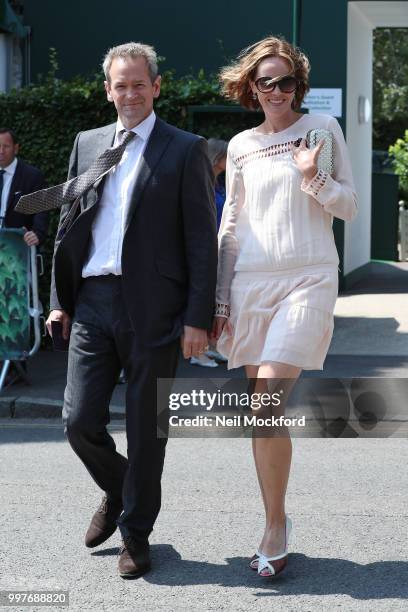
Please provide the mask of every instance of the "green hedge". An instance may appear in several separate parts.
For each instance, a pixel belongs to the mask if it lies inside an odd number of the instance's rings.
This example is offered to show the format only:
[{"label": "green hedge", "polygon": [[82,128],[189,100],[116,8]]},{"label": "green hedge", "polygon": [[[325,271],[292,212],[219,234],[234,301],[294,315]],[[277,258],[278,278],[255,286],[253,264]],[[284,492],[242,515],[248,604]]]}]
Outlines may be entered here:
[{"label": "green hedge", "polygon": [[373,142],[373,148],[386,151],[404,132],[407,128],[408,84],[408,40],[406,28],[375,28],[373,34]]},{"label": "green hedge", "polygon": [[[113,104],[107,102],[101,75],[88,80],[80,77],[68,82],[61,81],[50,76],[39,84],[13,91],[6,95],[0,95],[0,124],[12,127],[16,132],[21,143],[20,155],[27,161],[39,167],[44,173],[50,185],[65,180],[70,151],[77,132],[109,124],[117,119]],[[172,73],[166,73],[163,77],[162,94],[155,107],[158,114],[165,120],[182,128],[187,126],[186,106],[194,104],[213,104],[222,102],[217,90],[217,83],[213,80],[207,80],[202,73],[195,77],[185,77],[177,80]]]}]

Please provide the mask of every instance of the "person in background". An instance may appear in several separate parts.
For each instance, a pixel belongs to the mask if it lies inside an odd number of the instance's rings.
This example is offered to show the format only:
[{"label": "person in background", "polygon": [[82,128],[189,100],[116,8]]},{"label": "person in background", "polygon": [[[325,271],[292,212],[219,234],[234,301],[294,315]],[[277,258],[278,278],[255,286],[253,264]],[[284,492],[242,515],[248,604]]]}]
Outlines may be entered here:
[{"label": "person in background", "polygon": [[13,228],[25,228],[24,240],[28,246],[38,246],[43,243],[47,235],[49,216],[49,212],[42,212],[32,215],[25,215],[15,212],[14,208],[21,196],[45,188],[46,184],[43,175],[39,169],[26,163],[17,157],[19,150],[19,143],[13,130],[7,127],[0,127],[0,227]]},{"label": "person in background", "polygon": [[[215,178],[215,200],[217,212],[217,232],[220,226],[224,204],[226,197],[224,175],[226,166],[228,142],[222,139],[210,138],[208,141],[208,154],[213,170]],[[227,358],[217,351],[214,345],[210,343],[210,347],[208,351],[196,357],[191,357],[190,362],[193,365],[213,368],[218,367],[218,362],[226,362]]]},{"label": "person in background", "polygon": [[210,138],[208,141],[208,154],[213,168],[215,179],[215,197],[217,212],[217,232],[219,228],[221,221],[223,209],[226,197],[225,184],[225,175],[227,155],[228,146],[228,142],[220,139]]},{"label": "person in background", "polygon": [[[39,169],[30,165],[17,157],[19,150],[19,143],[15,133],[10,127],[0,127],[0,228],[24,228],[25,232],[23,238],[27,246],[40,246],[44,241],[47,235],[49,216],[49,212],[43,212],[29,216],[17,213],[14,209],[21,196],[45,188],[46,184],[43,175]],[[22,379],[13,363],[6,379],[6,384],[10,385]],[[26,361],[21,361],[22,367],[26,372],[27,368]]]}]

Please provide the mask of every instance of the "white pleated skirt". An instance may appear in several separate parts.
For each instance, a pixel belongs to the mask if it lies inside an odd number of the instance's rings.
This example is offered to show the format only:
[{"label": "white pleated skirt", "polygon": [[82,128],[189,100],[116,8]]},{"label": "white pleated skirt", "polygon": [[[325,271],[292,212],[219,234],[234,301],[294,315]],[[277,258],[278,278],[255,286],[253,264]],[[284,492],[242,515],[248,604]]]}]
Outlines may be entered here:
[{"label": "white pleated skirt", "polygon": [[332,338],[334,323],[333,314],[338,292],[338,276],[337,267],[332,264],[322,264],[288,270],[269,272],[235,272],[231,287],[230,300],[231,314],[217,344],[217,349],[228,358],[228,369],[249,365],[259,365],[269,362],[279,362],[296,366],[306,370],[321,370]]}]

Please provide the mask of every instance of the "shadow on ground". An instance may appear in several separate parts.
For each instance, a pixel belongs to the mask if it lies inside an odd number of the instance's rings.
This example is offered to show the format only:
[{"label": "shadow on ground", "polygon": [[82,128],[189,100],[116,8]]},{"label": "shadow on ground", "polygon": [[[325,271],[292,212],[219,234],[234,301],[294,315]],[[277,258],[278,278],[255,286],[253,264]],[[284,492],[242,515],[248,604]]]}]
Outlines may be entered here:
[{"label": "shadow on ground", "polygon": [[[299,595],[347,595],[357,600],[374,599],[406,599],[408,595],[408,562],[396,561],[381,561],[362,565],[346,559],[312,557],[299,553],[290,553],[288,568],[279,577],[263,579],[248,568],[249,559],[242,557],[226,558],[225,563],[215,564],[204,561],[194,561],[183,559],[172,545],[151,545],[151,551],[153,570],[143,577],[149,584],[172,586],[206,585],[211,584],[227,587],[245,587],[256,589],[255,596],[273,597]],[[92,556],[114,556],[118,554],[119,548],[108,548],[92,553]]]},{"label": "shadow on ground", "polygon": [[364,277],[353,284],[347,292],[342,293],[342,295],[362,293],[408,293],[408,262],[397,262],[371,261],[365,268]]}]

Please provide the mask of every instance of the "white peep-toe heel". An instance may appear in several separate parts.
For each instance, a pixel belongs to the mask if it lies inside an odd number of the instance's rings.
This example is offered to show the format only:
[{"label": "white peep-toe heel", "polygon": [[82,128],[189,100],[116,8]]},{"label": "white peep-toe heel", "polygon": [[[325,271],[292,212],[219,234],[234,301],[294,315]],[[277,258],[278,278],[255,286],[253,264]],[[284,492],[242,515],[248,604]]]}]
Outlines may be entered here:
[{"label": "white peep-toe heel", "polygon": [[258,574],[262,577],[268,577],[277,575],[286,567],[288,560],[288,548],[289,540],[292,529],[292,520],[286,515],[285,532],[285,550],[281,553],[274,556],[268,557],[259,550],[258,566],[257,568]]}]

